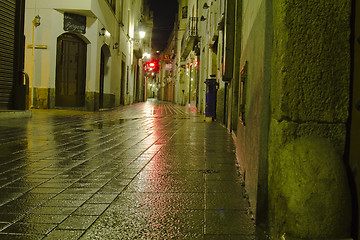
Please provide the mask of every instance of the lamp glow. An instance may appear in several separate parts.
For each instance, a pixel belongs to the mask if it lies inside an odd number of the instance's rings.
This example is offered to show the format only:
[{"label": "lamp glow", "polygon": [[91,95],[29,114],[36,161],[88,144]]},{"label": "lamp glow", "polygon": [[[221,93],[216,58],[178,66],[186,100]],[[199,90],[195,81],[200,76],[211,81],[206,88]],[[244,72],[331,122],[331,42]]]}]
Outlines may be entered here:
[{"label": "lamp glow", "polygon": [[141,39],[145,37],[146,34],[145,31],[141,31],[140,30],[139,35]]},{"label": "lamp glow", "polygon": [[144,53],[143,56],[143,58],[150,58],[152,56],[148,53]]}]

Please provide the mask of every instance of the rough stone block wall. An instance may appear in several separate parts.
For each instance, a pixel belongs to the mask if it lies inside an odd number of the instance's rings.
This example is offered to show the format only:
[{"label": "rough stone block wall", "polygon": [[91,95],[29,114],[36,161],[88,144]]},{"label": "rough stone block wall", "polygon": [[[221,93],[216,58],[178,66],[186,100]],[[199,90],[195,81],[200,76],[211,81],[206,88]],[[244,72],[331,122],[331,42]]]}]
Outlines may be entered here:
[{"label": "rough stone block wall", "polygon": [[274,43],[273,50],[271,96],[272,118],[270,125],[269,148],[269,225],[273,236],[277,239],[284,235],[297,238],[340,238],[349,237],[351,220],[351,205],[348,181],[343,158],[345,148],[346,130],[346,124],[349,114],[350,52],[350,26],[351,0],[327,1],[313,0],[309,1],[291,0],[273,1]]},{"label": "rough stone block wall", "polygon": [[348,112],[350,68],[350,0],[333,1],[295,1],[283,0],[274,2],[274,60],[272,93],[272,101],[273,111],[276,119],[287,119],[301,122],[310,121],[336,123],[337,122],[347,122]]}]

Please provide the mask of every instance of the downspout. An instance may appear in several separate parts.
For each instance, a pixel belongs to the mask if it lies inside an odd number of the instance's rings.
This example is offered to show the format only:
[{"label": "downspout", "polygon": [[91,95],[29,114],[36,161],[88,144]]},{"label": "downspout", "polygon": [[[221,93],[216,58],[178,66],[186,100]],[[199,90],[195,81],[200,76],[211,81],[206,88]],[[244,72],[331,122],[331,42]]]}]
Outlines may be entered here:
[{"label": "downspout", "polygon": [[34,12],[34,16],[35,16],[32,22],[33,23],[32,34],[32,47],[31,64],[31,80],[30,78],[31,94],[30,98],[31,104],[31,108],[34,108],[34,61],[35,43],[35,29],[37,22],[37,14],[36,16],[37,8],[37,0],[35,0]]}]

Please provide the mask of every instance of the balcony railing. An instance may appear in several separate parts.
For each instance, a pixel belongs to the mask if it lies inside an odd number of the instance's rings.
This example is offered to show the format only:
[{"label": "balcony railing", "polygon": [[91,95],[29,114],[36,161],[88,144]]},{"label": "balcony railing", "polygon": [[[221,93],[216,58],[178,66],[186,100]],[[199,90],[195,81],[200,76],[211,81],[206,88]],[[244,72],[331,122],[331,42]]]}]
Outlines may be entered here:
[{"label": "balcony railing", "polygon": [[198,28],[198,17],[190,17],[183,36],[181,44],[182,54],[183,59],[191,50],[195,41],[196,38],[197,40]]}]

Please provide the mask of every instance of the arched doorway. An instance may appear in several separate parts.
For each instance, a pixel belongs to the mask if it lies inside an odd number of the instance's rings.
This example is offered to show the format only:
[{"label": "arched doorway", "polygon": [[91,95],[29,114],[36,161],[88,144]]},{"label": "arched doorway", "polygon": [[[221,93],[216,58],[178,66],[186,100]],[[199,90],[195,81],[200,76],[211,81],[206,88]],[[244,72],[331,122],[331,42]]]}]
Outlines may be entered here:
[{"label": "arched doorway", "polygon": [[58,37],[57,42],[56,74],[55,106],[72,107],[83,107],[85,103],[86,68],[87,44],[79,37],[73,34],[66,33]]},{"label": "arched doorway", "polygon": [[108,46],[109,45],[104,44],[101,49],[100,71],[99,92],[99,109],[104,108],[104,82],[105,77],[108,73],[109,68],[107,67],[107,63],[109,59],[110,55],[110,50]]}]

